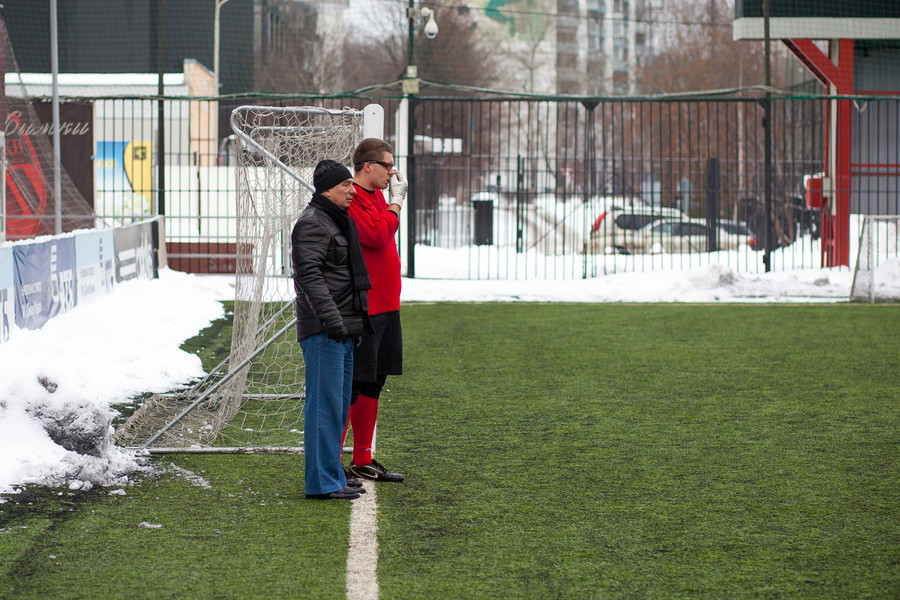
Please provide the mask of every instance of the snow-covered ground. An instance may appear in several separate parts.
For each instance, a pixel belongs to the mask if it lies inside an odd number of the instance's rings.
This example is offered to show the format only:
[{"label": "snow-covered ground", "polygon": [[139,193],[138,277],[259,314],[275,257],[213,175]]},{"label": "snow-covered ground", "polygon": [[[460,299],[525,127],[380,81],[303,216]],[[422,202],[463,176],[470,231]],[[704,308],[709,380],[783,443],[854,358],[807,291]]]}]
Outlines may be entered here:
[{"label": "snow-covered ground", "polygon": [[[167,391],[203,375],[199,358],[179,349],[180,344],[224,314],[220,300],[234,299],[234,279],[227,276],[199,276],[163,269],[158,280],[136,280],[120,284],[111,292],[50,321],[37,331],[15,330],[9,341],[0,346],[0,493],[10,493],[27,484],[68,485],[71,489],[127,485],[129,474],[140,468],[141,457],[113,446],[109,438],[114,406],[142,393]],[[686,268],[615,274],[584,279],[520,280],[403,279],[403,301],[656,302],[842,302],[848,299],[852,278],[850,269],[801,269],[747,274],[719,262]],[[470,254],[423,247],[416,258],[422,272],[464,273],[470,266],[453,267],[454,262]],[[900,260],[883,265],[879,274],[900,289]],[[74,431],[86,432],[82,439],[64,435]],[[53,439],[64,440],[70,450]]]},{"label": "snow-covered ground", "polygon": [[[99,485],[121,485],[138,466],[138,457],[115,447],[109,438],[114,413],[110,406],[146,391],[167,391],[204,374],[199,358],[179,349],[181,343],[224,314],[222,304],[218,300],[234,296],[230,278],[204,278],[164,269],[158,280],[132,280],[118,285],[112,291],[49,321],[39,330],[14,330],[9,340],[0,347],[0,494],[14,489],[16,484],[39,483],[68,486],[75,489]],[[67,437],[68,450],[53,440]]]}]

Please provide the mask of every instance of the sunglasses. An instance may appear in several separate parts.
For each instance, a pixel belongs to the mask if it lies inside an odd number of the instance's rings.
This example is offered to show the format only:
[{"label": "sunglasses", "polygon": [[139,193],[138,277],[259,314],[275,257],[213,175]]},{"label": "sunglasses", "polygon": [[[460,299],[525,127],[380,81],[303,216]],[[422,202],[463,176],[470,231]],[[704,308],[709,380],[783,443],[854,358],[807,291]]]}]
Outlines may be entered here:
[{"label": "sunglasses", "polygon": [[368,163],[373,164],[378,164],[382,166],[389,171],[393,169],[394,168],[394,164],[393,162],[387,163],[389,162],[377,161],[367,161]]}]

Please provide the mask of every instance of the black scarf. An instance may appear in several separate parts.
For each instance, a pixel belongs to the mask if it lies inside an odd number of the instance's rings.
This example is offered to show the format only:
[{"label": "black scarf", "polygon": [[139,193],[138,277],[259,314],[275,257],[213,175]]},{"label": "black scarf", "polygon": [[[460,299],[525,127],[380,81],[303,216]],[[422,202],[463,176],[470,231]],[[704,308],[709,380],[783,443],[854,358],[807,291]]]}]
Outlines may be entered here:
[{"label": "black scarf", "polygon": [[310,205],[322,211],[329,216],[344,236],[348,239],[351,271],[353,276],[354,298],[354,307],[358,310],[367,311],[368,307],[362,300],[362,292],[372,288],[363,256],[357,230],[354,222],[346,210],[342,209],[321,194],[314,193],[311,200]]}]

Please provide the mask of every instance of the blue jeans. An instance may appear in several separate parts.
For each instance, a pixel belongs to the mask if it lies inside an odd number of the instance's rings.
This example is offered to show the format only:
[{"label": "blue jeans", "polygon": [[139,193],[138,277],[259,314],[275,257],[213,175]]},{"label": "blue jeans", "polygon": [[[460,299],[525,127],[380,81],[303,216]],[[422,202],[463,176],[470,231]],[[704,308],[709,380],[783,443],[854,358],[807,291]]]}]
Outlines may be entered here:
[{"label": "blue jeans", "polygon": [[305,459],[305,494],[326,494],[342,489],[347,483],[341,459],[342,436],[348,417],[352,389],[353,355],[353,340],[342,343],[333,341],[323,333],[304,338],[300,341],[306,367],[306,392],[304,437]]}]

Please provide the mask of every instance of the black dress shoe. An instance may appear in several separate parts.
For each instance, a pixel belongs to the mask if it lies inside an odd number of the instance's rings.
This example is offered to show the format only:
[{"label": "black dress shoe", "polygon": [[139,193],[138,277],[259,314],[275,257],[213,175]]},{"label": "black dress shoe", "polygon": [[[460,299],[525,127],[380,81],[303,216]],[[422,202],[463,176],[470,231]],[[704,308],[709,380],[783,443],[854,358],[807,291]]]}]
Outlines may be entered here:
[{"label": "black dress shoe", "polygon": [[347,483],[347,487],[356,488],[362,488],[363,484],[363,480],[354,476],[348,472],[346,468],[344,470]]},{"label": "black dress shoe", "polygon": [[353,488],[345,487],[341,489],[333,492],[322,494],[306,494],[306,499],[345,499],[350,500],[358,498],[361,494],[359,489]]}]

